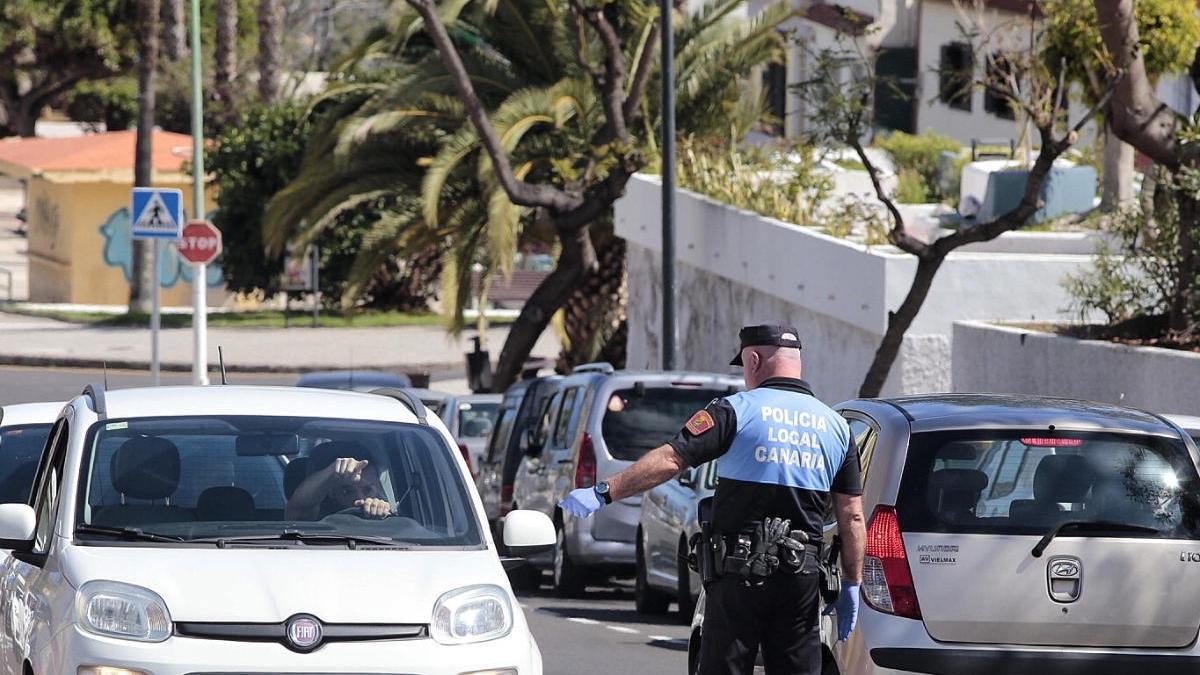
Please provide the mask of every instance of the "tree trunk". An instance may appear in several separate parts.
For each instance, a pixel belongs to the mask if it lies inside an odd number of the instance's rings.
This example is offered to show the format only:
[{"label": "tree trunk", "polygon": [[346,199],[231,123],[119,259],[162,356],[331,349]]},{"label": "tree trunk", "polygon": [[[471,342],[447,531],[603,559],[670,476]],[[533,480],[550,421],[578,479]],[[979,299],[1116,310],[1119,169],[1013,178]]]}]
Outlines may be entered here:
[{"label": "tree trunk", "polygon": [[1120,139],[1115,133],[1106,118],[1104,123],[1103,150],[1103,178],[1101,200],[1101,211],[1110,212],[1128,207],[1133,201],[1133,180],[1135,153],[1134,148]]},{"label": "tree trunk", "polygon": [[16,132],[18,136],[27,138],[36,136],[36,123],[41,111],[42,105],[29,105],[31,106],[22,105],[15,111],[11,111],[10,125]]},{"label": "tree trunk", "polygon": [[[135,144],[135,168],[134,185],[138,187],[152,186],[152,137],[155,121],[155,74],[158,58],[159,0],[138,0],[138,24],[137,28],[139,49],[138,72],[138,119]],[[133,240],[129,311],[147,313],[151,310],[153,285],[157,283],[158,275],[152,264],[153,242],[145,240]]]},{"label": "tree trunk", "polygon": [[895,312],[889,313],[888,325],[874,358],[859,391],[859,398],[874,398],[880,396],[881,392],[902,345],[904,336],[912,324],[926,299],[937,272],[946,256],[934,253],[926,257],[918,258],[917,269],[911,286],[903,302]]},{"label": "tree trunk", "polygon": [[1179,212],[1178,235],[1178,243],[1180,258],[1176,286],[1171,303],[1169,319],[1169,329],[1172,334],[1179,337],[1186,337],[1193,329],[1193,318],[1197,308],[1195,302],[1197,274],[1200,270],[1197,248],[1198,243],[1195,235],[1200,224],[1200,202],[1185,189],[1178,189],[1175,196]]},{"label": "tree trunk", "polygon": [[599,262],[594,272],[588,274],[564,305],[566,342],[558,360],[557,369],[561,372],[568,372],[575,366],[600,359],[617,360],[616,367],[624,367],[624,350],[615,344],[610,348],[610,342],[619,337],[620,329],[624,322],[628,292],[626,270],[626,246],[624,240],[614,236],[598,252]]},{"label": "tree trunk", "polygon": [[276,102],[279,91],[279,82],[281,11],[279,0],[259,0],[258,9],[258,27],[259,31],[258,46],[258,89],[262,101],[268,105]]},{"label": "tree trunk", "polygon": [[174,62],[184,57],[188,51],[185,26],[186,21],[185,0],[164,0],[162,7],[163,50],[167,60]]},{"label": "tree trunk", "polygon": [[215,62],[214,87],[217,101],[227,112],[232,105],[234,99],[233,82],[237,75],[237,0],[216,0]]},{"label": "tree trunk", "polygon": [[499,357],[496,371],[493,376],[493,391],[503,392],[515,381],[534,346],[554,314],[561,308],[588,273],[595,269],[597,262],[588,227],[558,231],[561,251],[554,269],[535,290],[512,325]]}]

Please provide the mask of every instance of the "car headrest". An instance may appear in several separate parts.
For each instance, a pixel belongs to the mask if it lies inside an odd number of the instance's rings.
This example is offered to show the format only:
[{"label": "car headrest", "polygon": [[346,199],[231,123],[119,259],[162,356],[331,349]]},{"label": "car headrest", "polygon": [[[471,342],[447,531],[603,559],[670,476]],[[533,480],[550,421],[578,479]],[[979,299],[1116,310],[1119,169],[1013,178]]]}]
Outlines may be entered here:
[{"label": "car headrest", "polygon": [[205,521],[230,521],[253,520],[256,512],[253,496],[245,489],[234,486],[216,486],[205,489],[198,497],[196,507],[196,515],[198,520]]},{"label": "car headrest", "polygon": [[928,496],[928,506],[932,512],[937,513],[952,511],[965,511],[975,507],[981,494],[988,484],[988,476],[982,471],[971,469],[940,469],[932,473],[929,479],[927,492]]},{"label": "car headrest", "polygon": [[283,481],[284,494],[286,498],[290,498],[295,491],[308,475],[309,458],[304,456],[298,456],[289,461],[284,470]]},{"label": "car headrest", "polygon": [[308,475],[314,473],[330,465],[338,458],[351,458],[370,461],[374,458],[367,449],[359,443],[351,441],[327,441],[314,447],[308,456]]},{"label": "car headrest", "polygon": [[1076,455],[1048,455],[1040,461],[1034,475],[1033,495],[1035,500],[1046,502],[1081,502],[1087,494],[1093,481],[1093,475],[1090,465],[1084,457]]},{"label": "car headrest", "polygon": [[126,496],[141,499],[163,499],[172,495],[177,489],[180,476],[180,457],[178,449],[173,443],[165,439],[149,436],[141,436],[127,439],[112,456],[110,467],[112,487]]}]

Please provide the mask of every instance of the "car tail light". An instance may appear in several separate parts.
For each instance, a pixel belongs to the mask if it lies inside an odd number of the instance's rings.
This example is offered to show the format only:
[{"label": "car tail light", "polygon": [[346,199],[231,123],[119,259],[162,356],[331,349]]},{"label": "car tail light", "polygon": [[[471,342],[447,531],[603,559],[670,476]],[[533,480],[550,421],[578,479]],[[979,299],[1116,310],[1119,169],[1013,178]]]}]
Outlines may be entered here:
[{"label": "car tail light", "polygon": [[512,510],[513,488],[513,484],[509,483],[502,483],[501,490],[500,515],[506,515]]},{"label": "car tail light", "polygon": [[469,473],[473,474],[474,472],[470,455],[469,450],[466,444],[462,442],[458,442],[458,447],[462,456],[466,463]]},{"label": "car tail light", "polygon": [[583,488],[595,486],[596,479],[597,462],[593,442],[589,434],[584,433],[582,438],[575,470],[575,478],[574,482],[575,488]]},{"label": "car tail light", "polygon": [[867,527],[862,591],[867,603],[876,610],[907,618],[920,619],[921,615],[896,513],[894,506],[877,506]]}]

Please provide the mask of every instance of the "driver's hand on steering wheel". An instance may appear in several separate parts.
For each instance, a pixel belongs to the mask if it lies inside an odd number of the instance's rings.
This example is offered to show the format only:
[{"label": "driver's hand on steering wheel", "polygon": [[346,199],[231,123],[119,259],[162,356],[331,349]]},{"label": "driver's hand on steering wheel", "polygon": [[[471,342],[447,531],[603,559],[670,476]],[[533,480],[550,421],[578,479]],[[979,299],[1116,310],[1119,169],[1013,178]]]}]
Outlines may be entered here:
[{"label": "driver's hand on steering wheel", "polygon": [[373,497],[356,500],[353,505],[360,507],[367,518],[376,519],[382,519],[391,515],[391,505],[385,500]]},{"label": "driver's hand on steering wheel", "polygon": [[332,465],[334,475],[343,482],[350,483],[357,483],[363,480],[363,472],[370,462],[367,460],[360,460],[352,458],[337,458]]}]

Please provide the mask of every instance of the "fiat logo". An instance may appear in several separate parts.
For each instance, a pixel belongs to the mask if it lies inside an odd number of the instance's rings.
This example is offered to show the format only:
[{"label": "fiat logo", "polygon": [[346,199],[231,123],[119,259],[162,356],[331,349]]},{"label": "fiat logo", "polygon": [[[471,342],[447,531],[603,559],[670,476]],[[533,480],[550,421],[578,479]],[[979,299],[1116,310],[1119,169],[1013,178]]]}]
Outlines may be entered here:
[{"label": "fiat logo", "polygon": [[321,624],[315,617],[303,615],[293,617],[286,622],[286,634],[289,645],[297,651],[308,652],[319,646],[322,636]]}]

